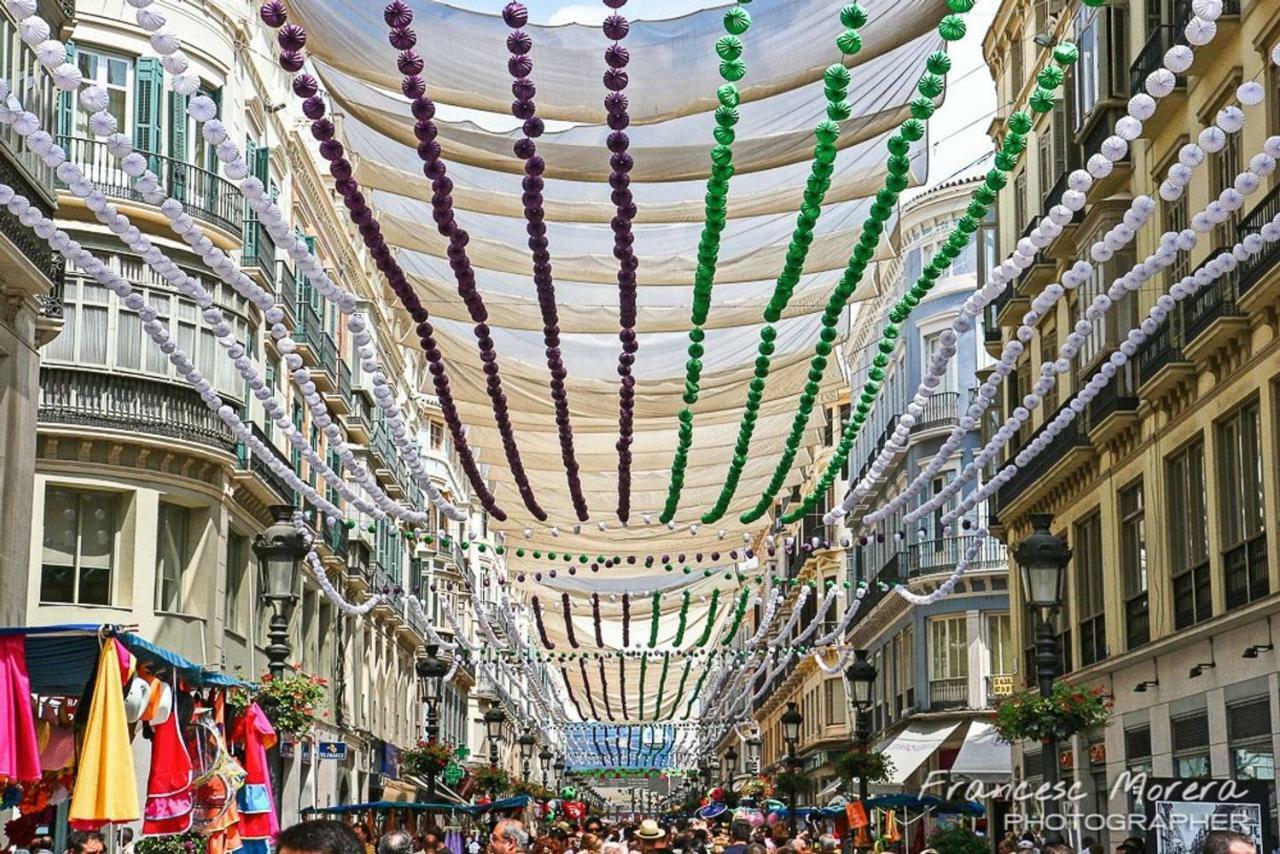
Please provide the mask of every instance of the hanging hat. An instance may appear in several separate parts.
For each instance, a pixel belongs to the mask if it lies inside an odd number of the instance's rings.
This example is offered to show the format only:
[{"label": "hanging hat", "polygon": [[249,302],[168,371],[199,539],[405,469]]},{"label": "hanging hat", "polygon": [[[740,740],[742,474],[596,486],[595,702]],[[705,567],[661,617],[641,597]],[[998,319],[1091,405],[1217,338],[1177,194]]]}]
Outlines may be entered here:
[{"label": "hanging hat", "polygon": [[168,683],[162,681],[158,681],[153,687],[151,702],[142,719],[150,721],[155,727],[166,722],[173,711],[174,693]]},{"label": "hanging hat", "polygon": [[151,695],[151,688],[147,681],[136,676],[129,680],[125,692],[124,703],[127,723],[134,723],[140,720],[148,706]]},{"label": "hanging hat", "polygon": [[636,833],[637,838],[650,840],[664,838],[666,835],[666,831],[662,829],[654,819],[644,819]]}]

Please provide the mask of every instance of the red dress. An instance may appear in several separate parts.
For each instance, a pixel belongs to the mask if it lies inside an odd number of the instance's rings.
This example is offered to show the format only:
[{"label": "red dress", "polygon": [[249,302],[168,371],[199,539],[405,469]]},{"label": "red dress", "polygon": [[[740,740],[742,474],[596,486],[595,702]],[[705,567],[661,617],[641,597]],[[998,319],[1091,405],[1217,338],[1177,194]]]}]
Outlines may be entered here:
[{"label": "red dress", "polygon": [[182,834],[191,828],[193,802],[192,783],[192,763],[180,733],[176,713],[172,713],[165,721],[153,728],[151,764],[148,779],[147,793],[142,836],[157,836]]},{"label": "red dress", "polygon": [[278,833],[279,826],[275,811],[266,750],[276,743],[277,736],[264,712],[254,702],[235,723],[230,738],[244,746],[244,767],[246,774],[245,784],[238,793],[237,800],[240,816],[240,835],[248,852],[266,851],[268,841]]}]

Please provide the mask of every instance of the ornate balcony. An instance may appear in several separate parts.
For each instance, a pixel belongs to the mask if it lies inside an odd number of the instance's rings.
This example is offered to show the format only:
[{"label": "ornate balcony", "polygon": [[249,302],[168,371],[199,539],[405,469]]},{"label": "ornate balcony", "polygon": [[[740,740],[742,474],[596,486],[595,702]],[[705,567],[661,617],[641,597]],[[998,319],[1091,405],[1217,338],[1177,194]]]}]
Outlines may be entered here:
[{"label": "ornate balcony", "polygon": [[[1262,250],[1256,254],[1248,256],[1237,268],[1238,282],[1238,297],[1245,307],[1264,304],[1267,300],[1267,292],[1280,291],[1280,278],[1274,274],[1280,255],[1280,243],[1264,243]],[[1241,239],[1248,235],[1258,233],[1264,225],[1280,214],[1280,185],[1262,199],[1239,223],[1236,239]]]},{"label": "ornate balcony", "polygon": [[[1218,277],[1208,286],[1200,289],[1183,301],[1180,307],[1180,317],[1183,331],[1184,351],[1189,359],[1196,360],[1203,353],[1214,349],[1222,340],[1237,331],[1247,328],[1247,321],[1242,310],[1237,306],[1236,299],[1240,271],[1238,266],[1225,274]],[[1196,269],[1204,267],[1221,252],[1216,252]]]},{"label": "ornate balcony", "polygon": [[40,374],[39,422],[48,425],[71,425],[115,430],[130,434],[146,434],[195,443],[220,451],[231,452],[235,446],[233,436],[223,422],[205,404],[194,390],[185,385],[70,367],[42,366]]},{"label": "ornate balcony", "polygon": [[321,368],[319,372],[312,371],[312,379],[323,393],[336,389],[337,377],[337,348],[332,338],[324,328],[322,319],[317,309],[310,300],[298,299],[296,308],[298,312],[293,336],[298,348],[299,354],[314,367]]},{"label": "ornate balcony", "polygon": [[[182,203],[188,214],[240,238],[242,234],[244,204],[241,192],[234,184],[209,171],[185,162],[157,154],[147,154],[149,167],[159,177],[161,186],[167,194]],[[76,137],[60,136],[57,141],[66,149],[69,160],[79,166],[97,189],[109,197],[145,205],[141,194],[134,189],[132,180],[120,167],[103,142]]]},{"label": "ornate balcony", "polygon": [[912,434],[943,427],[952,427],[958,424],[960,393],[952,391],[935,392],[926,402],[922,413],[911,430]]},{"label": "ornate balcony", "polygon": [[[1036,456],[1027,466],[1020,468],[1012,478],[998,490],[998,504],[1002,518],[1008,518],[1006,511],[1013,503],[1036,491],[1051,487],[1057,479],[1048,476],[1061,466],[1063,475],[1073,470],[1083,460],[1092,455],[1091,443],[1081,424],[1081,419],[1077,417],[1050,442],[1043,452]],[[1054,417],[1048,417],[1043,424],[1028,440],[1035,438]]]},{"label": "ornate balcony", "polygon": [[256,220],[244,222],[244,241],[241,258],[241,266],[258,278],[260,283],[270,290],[275,289],[277,272],[276,249],[274,241],[264,224]]},{"label": "ornate balcony", "polygon": [[[970,535],[922,541],[911,544],[906,552],[906,574],[910,579],[935,573],[950,573],[972,545],[977,537]],[[973,570],[1003,568],[1008,564],[1005,545],[994,538],[984,538],[977,554],[970,566]]]},{"label": "ornate balcony", "polygon": [[[245,443],[237,443],[236,448],[238,468],[256,477],[275,494],[277,500],[273,503],[292,504],[295,500],[295,491],[282,477],[275,473],[267,463],[257,455],[251,454]],[[275,446],[257,424],[251,425],[251,434],[261,441],[278,460],[292,467],[291,462]],[[264,496],[264,500],[271,500],[269,496]]]},{"label": "ornate balcony", "polygon": [[943,678],[931,679],[929,683],[930,705],[930,711],[943,711],[968,707],[969,703],[968,694],[968,679],[964,677],[958,678]]},{"label": "ornate balcony", "polygon": [[[1147,76],[1163,65],[1163,58],[1167,51],[1176,44],[1185,44],[1185,38],[1182,34],[1183,25],[1172,23],[1155,26],[1150,32],[1147,39],[1130,68],[1130,83],[1131,93],[1135,95],[1144,91],[1144,84]],[[1179,76],[1178,81],[1179,86],[1185,86],[1185,77]]]}]

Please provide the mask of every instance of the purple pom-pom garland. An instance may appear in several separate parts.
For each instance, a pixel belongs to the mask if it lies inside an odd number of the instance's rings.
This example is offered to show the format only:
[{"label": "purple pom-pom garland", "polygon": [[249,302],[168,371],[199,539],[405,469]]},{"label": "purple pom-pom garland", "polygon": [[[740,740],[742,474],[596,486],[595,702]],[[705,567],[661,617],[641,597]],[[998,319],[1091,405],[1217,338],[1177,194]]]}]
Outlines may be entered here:
[{"label": "purple pom-pom garland", "polygon": [[602,633],[602,625],[600,609],[600,601],[598,593],[592,593],[592,600],[593,622],[596,642],[598,647],[603,648],[604,644]]},{"label": "purple pom-pom garland", "polygon": [[555,290],[543,205],[543,195],[545,162],[537,155],[535,138],[543,133],[543,122],[537,116],[533,96],[536,90],[530,78],[532,39],[521,27],[528,19],[527,9],[519,2],[510,2],[503,10],[503,19],[512,30],[507,36],[507,47],[512,53],[508,64],[513,76],[513,92],[512,115],[523,121],[524,136],[513,145],[514,154],[524,161],[523,202],[526,230],[533,263],[533,274],[543,325],[545,351],[562,460],[575,513],[580,522],[588,520],[589,513],[581,482],[579,465],[576,460],[565,380],[567,373],[561,353]]},{"label": "purple pom-pom garland", "polygon": [[[457,282],[457,289],[473,322],[488,393],[508,464],[525,506],[541,522],[549,517],[537,501],[521,458],[510,416],[509,402],[503,390],[496,348],[487,323],[487,310],[482,296],[476,286],[475,273],[466,250],[470,235],[459,226],[454,216],[451,192],[453,187],[443,160],[434,122],[435,104],[425,93],[425,84],[419,75],[406,75],[401,88],[411,100],[411,109],[416,122],[414,130],[418,141],[417,152],[423,164],[424,175],[432,182],[432,215],[438,232],[449,241],[448,260]],[[392,23],[388,41],[400,52],[401,59],[416,46],[416,35],[410,26],[413,12],[400,0],[392,0],[384,12],[384,18]]]},{"label": "purple pom-pom garland", "polygon": [[622,594],[622,646],[625,648],[629,647],[630,625],[630,598],[629,593]]},{"label": "purple pom-pom garland", "polygon": [[[619,657],[619,688],[621,696],[622,714],[624,720],[630,719],[630,717],[627,700],[627,687],[625,663],[625,656]],[[627,759],[630,760],[630,744],[628,741],[628,754]]]},{"label": "purple pom-pom garland", "polygon": [[[617,371],[620,377],[618,423],[619,427],[617,484],[618,490],[617,518],[627,523],[630,513],[631,472],[634,423],[635,381],[631,370],[639,344],[635,331],[638,258],[634,254],[632,224],[636,211],[628,174],[634,163],[628,153],[629,139],[625,132],[629,125],[628,104],[624,91],[627,81],[625,68],[629,61],[629,52],[620,43],[630,26],[622,15],[611,15],[604,25],[605,35],[616,40],[603,52],[607,67],[603,82],[609,91],[604,100],[610,132],[607,142],[610,152],[612,201],[615,205],[615,216],[611,222],[614,238],[614,254],[619,264],[617,278],[619,293],[619,338],[621,346]],[[610,9],[620,9],[627,0],[603,0]]]},{"label": "purple pom-pom garland", "polygon": [[573,689],[572,684],[568,678],[566,669],[561,665],[560,670],[563,681],[567,689],[569,698],[577,713],[583,721],[587,720],[587,716],[585,715]]},{"label": "purple pom-pom garland", "polygon": [[616,720],[613,712],[609,695],[608,681],[603,659],[597,661],[599,674],[601,691],[608,720],[612,722]]},{"label": "purple pom-pom garland", "polygon": [[557,647],[550,639],[547,633],[544,622],[544,617],[539,598],[536,594],[530,597],[530,604],[534,614],[536,626],[539,634],[540,639],[544,647],[549,650],[553,650]]},{"label": "purple pom-pom garland", "polygon": [[[311,123],[312,136],[321,142],[321,152],[330,162],[330,172],[352,220],[357,225],[376,265],[414,321],[420,344],[427,359],[434,389],[469,483],[486,511],[498,521],[505,521],[508,515],[497,503],[477,465],[452,394],[446,368],[429,320],[430,315],[417,296],[382,235],[380,227],[364,199],[350,163],[343,155],[343,148],[336,140],[334,123],[312,105],[310,110],[316,114]],[[287,19],[287,11],[281,0],[270,0],[261,7],[260,16],[269,26],[282,27]],[[293,79],[292,88],[296,96],[306,102],[317,95],[320,86],[310,74],[301,74]],[[285,50],[279,57],[280,66],[290,72],[301,70],[302,52]],[[306,32],[298,28],[304,41]]]},{"label": "purple pom-pom garland", "polygon": [[579,667],[583,682],[584,691],[591,713],[592,720],[601,720],[597,711],[588,676],[586,669],[585,659],[579,659]]},{"label": "purple pom-pom garland", "polygon": [[573,649],[577,649],[581,646],[576,639],[575,630],[574,631],[572,608],[569,594],[564,591],[561,595],[564,622],[566,630],[566,635],[570,645]]}]

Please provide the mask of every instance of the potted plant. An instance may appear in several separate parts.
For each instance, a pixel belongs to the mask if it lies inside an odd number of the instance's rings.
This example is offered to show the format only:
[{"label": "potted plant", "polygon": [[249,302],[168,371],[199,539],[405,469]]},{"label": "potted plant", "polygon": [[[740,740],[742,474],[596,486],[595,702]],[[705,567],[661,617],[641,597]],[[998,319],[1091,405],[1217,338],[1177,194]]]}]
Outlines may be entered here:
[{"label": "potted plant", "polygon": [[757,776],[749,779],[740,784],[737,788],[737,792],[741,797],[759,800],[769,797],[772,793],[768,780]]},{"label": "potted plant", "polygon": [[1009,742],[1025,740],[1043,742],[1064,740],[1081,731],[1106,723],[1110,716],[1112,703],[1104,695],[1101,687],[1087,689],[1060,681],[1056,683],[1049,697],[1041,697],[1038,691],[1021,692],[1006,699],[997,707],[994,725],[1001,738]]},{"label": "potted plant", "polygon": [[287,673],[278,679],[269,674],[263,676],[254,698],[264,712],[279,736],[297,741],[307,739],[313,734],[316,711],[325,703],[328,683],[324,678],[299,671],[295,673]]},{"label": "potted plant", "polygon": [[850,750],[838,756],[833,763],[836,771],[846,781],[857,779],[873,783],[883,782],[889,779],[893,771],[893,763],[884,753],[859,750]]},{"label": "potted plant", "polygon": [[491,793],[495,796],[505,794],[510,788],[510,779],[506,771],[500,768],[486,765],[472,771],[472,777],[478,790]]},{"label": "potted plant", "polygon": [[207,838],[194,830],[179,834],[158,836],[144,836],[135,845],[137,854],[205,854],[207,850]]},{"label": "potted plant", "polygon": [[400,757],[400,767],[404,773],[415,776],[424,777],[442,773],[454,758],[454,747],[435,741],[419,741],[416,746],[402,751]]},{"label": "potted plant", "polygon": [[989,854],[991,849],[990,843],[984,840],[971,830],[966,827],[957,825],[952,827],[940,829],[928,837],[928,845],[935,850],[947,854]]}]

